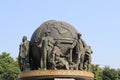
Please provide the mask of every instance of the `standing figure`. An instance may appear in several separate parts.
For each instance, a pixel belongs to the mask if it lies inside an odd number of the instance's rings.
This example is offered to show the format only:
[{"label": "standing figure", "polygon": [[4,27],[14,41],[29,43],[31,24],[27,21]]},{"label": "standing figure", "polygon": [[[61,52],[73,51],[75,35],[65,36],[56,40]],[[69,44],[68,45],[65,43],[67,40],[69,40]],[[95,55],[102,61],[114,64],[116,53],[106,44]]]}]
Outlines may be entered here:
[{"label": "standing figure", "polygon": [[42,69],[46,70],[47,68],[48,56],[49,56],[52,49],[54,45],[54,40],[50,35],[50,31],[48,29],[45,33],[45,36],[43,37],[41,42],[38,46],[40,49],[41,47],[41,69]]},{"label": "standing figure", "polygon": [[[55,70],[58,68],[61,69],[59,68],[65,69],[69,70],[69,64],[65,58],[65,56],[61,51],[59,47],[59,44],[61,44],[57,41],[56,41],[52,51],[51,54],[51,58],[50,56],[49,61],[52,61],[49,63],[52,63],[52,69],[56,69]],[[64,67],[65,67],[66,68],[64,68]]]},{"label": "standing figure", "polygon": [[91,54],[93,53],[91,47],[90,46],[86,46],[85,49],[84,61],[83,66],[84,64],[84,69],[88,71],[90,71],[91,65]]},{"label": "standing figure", "polygon": [[21,71],[28,71],[30,69],[29,60],[29,41],[28,41],[26,36],[23,36],[22,41],[22,42],[19,47],[19,54],[18,58],[19,64]]},{"label": "standing figure", "polygon": [[77,61],[77,65],[79,70],[83,70],[83,64],[85,52],[85,48],[86,44],[85,43],[81,38],[82,35],[79,33],[77,34],[78,38],[78,39],[76,43],[76,52],[78,56]]},{"label": "standing figure", "polygon": [[73,59],[73,50],[76,45],[76,37],[75,39],[74,37],[75,41],[74,39],[73,42],[71,46],[69,48],[69,54],[67,55],[68,57],[68,61],[70,65],[73,65],[74,64]]}]

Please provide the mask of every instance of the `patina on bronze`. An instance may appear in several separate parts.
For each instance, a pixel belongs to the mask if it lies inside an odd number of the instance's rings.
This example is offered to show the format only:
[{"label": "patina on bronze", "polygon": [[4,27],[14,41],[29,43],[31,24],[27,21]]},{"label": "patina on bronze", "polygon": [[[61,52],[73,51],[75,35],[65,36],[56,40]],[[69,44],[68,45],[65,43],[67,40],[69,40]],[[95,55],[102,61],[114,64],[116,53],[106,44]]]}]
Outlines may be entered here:
[{"label": "patina on bronze", "polygon": [[[49,20],[40,25],[35,31],[32,36],[30,41],[28,41],[26,36],[23,37],[23,41],[21,45],[20,44],[18,63],[19,61],[20,68],[22,72],[19,76],[20,79],[23,80],[30,80],[32,71],[34,72],[35,71],[37,75],[38,76],[32,74],[32,80],[43,80],[43,78],[49,80],[44,76],[52,78],[68,78],[76,80],[78,79],[83,80],[91,80],[93,79],[93,75],[90,71],[91,65],[91,55],[92,51],[90,46],[86,44],[82,38],[81,39],[82,34],[77,31],[73,26],[65,22],[53,20]],[[41,75],[41,73],[39,73],[44,71],[48,72],[52,71],[52,74],[46,73],[48,75]],[[75,71],[75,75],[71,74],[70,73],[74,71]],[[59,73],[57,72],[61,71],[62,69],[63,74]],[[89,72],[91,75],[86,76]],[[69,72],[71,72],[66,74],[63,73]],[[88,72],[86,75],[85,72],[85,71]],[[57,73],[55,76],[54,72]],[[78,75],[77,73],[82,73]],[[26,75],[22,76],[24,75],[22,74],[28,74]],[[85,74],[85,75],[81,75],[84,74]],[[69,73],[70,75],[68,75]],[[35,78],[36,77],[38,78]]]}]

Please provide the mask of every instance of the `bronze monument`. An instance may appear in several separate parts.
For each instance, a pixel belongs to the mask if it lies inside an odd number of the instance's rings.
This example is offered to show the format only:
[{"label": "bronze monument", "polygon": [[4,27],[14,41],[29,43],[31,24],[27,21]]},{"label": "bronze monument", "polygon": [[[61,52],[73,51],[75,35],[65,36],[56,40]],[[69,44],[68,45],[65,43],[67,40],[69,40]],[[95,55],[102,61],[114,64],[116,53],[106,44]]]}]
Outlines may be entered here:
[{"label": "bronze monument", "polygon": [[19,55],[18,60],[21,71],[21,72],[19,75],[19,79],[22,80],[93,80],[94,75],[90,72],[91,64],[91,57],[92,51],[90,46],[86,44],[82,38],[81,39],[82,34],[77,31],[73,26],[65,22],[53,20],[49,20],[40,25],[41,26],[37,28],[33,34],[30,41],[28,41],[26,36],[23,36],[23,41],[20,45],[19,50]]}]

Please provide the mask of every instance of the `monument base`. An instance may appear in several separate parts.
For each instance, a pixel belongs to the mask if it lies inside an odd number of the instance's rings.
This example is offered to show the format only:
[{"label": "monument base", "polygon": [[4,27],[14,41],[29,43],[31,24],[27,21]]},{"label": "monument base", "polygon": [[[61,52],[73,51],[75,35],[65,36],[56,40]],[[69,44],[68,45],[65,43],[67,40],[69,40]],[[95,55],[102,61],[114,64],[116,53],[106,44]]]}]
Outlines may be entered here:
[{"label": "monument base", "polygon": [[94,76],[95,75],[91,72],[84,71],[72,70],[35,70],[33,71],[23,72],[19,74],[18,78],[21,80],[93,80]]}]

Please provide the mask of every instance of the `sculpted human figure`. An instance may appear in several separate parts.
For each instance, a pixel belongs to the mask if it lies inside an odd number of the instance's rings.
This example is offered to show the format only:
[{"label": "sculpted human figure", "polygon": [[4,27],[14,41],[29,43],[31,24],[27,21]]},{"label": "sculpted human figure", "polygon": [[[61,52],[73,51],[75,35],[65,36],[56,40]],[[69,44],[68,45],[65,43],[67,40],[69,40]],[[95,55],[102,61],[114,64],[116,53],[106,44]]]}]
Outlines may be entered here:
[{"label": "sculpted human figure", "polygon": [[84,68],[85,70],[90,71],[91,65],[91,54],[93,53],[91,47],[92,46],[87,46],[86,45],[85,50],[84,63],[83,62]]},{"label": "sculpted human figure", "polygon": [[75,48],[77,40],[78,39],[74,38],[73,42],[69,49],[70,51],[69,56],[69,60],[68,60],[70,65],[73,65],[74,64],[72,59],[73,53],[73,49]]},{"label": "sculpted human figure", "polygon": [[22,42],[19,47],[19,54],[18,59],[21,71],[25,71],[29,70],[30,66],[29,65],[29,41],[28,41],[26,36],[24,36],[23,35]]},{"label": "sculpted human figure", "polygon": [[50,30],[47,30],[45,33],[45,35],[42,39],[40,44],[37,46],[41,48],[41,69],[42,69],[46,70],[47,68],[47,60],[48,56],[49,56],[54,44],[54,40],[50,35]]},{"label": "sculpted human figure", "polygon": [[81,38],[82,35],[79,33],[77,34],[78,38],[76,44],[76,52],[78,56],[77,61],[78,68],[79,70],[83,70],[83,63],[84,59],[85,51],[86,44]]},{"label": "sculpted human figure", "polygon": [[51,53],[51,57],[52,63],[51,61],[52,65],[52,68],[56,70],[57,68],[64,67],[65,65],[65,69],[69,70],[69,65],[66,59],[65,60],[65,56],[61,51],[59,47],[59,44],[61,44],[57,41],[56,41],[52,51]]}]

